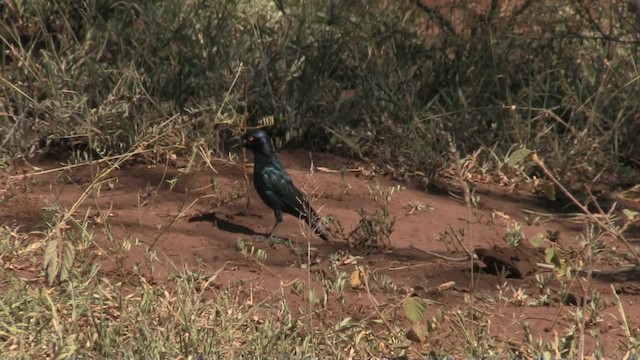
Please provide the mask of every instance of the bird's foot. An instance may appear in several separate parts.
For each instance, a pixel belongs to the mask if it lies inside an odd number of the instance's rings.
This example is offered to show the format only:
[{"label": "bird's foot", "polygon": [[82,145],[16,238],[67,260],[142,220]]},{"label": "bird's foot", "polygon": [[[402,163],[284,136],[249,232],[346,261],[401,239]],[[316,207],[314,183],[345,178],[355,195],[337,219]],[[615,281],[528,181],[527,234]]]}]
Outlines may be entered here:
[{"label": "bird's foot", "polygon": [[275,247],[275,245],[279,244],[283,244],[286,247],[290,249],[294,247],[294,242],[292,239],[285,237],[277,237],[273,236],[271,240],[271,245]]},{"label": "bird's foot", "polygon": [[253,235],[253,240],[258,242],[269,241],[272,239],[271,237],[263,235],[262,235],[257,234]]},{"label": "bird's foot", "polygon": [[275,236],[255,235],[253,235],[254,240],[260,242],[264,241],[268,242],[271,247],[276,247],[274,246],[281,243],[283,244],[289,248],[293,247],[293,241],[289,238],[283,238]]},{"label": "bird's foot", "polygon": [[290,238],[282,238],[281,240],[283,244],[289,248],[294,248],[295,245],[298,245]]}]

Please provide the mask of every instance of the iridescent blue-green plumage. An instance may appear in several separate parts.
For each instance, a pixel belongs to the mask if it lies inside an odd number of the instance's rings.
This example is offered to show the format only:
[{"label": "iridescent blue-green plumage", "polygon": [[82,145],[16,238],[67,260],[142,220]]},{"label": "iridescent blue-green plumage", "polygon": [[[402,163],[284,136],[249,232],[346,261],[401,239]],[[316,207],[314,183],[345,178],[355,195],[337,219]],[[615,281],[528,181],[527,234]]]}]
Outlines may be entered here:
[{"label": "iridescent blue-green plumage", "polygon": [[253,178],[255,188],[263,202],[274,210],[276,222],[268,237],[274,236],[282,220],[282,212],[287,213],[305,220],[313,229],[316,234],[326,241],[330,241],[329,237],[320,227],[320,218],[310,205],[306,197],[296,188],[287,172],[276,156],[269,136],[262,130],[251,130],[244,135],[244,146],[253,151],[254,155],[254,171]]}]

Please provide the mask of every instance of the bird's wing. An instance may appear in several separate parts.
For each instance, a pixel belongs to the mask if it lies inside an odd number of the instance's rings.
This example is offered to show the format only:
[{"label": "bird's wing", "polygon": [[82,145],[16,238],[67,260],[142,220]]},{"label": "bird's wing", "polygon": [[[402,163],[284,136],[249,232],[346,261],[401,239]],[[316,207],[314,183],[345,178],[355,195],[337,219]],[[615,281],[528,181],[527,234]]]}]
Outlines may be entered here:
[{"label": "bird's wing", "polygon": [[310,225],[316,233],[325,241],[331,241],[330,236],[320,227],[320,219],[318,215],[313,209],[306,198],[294,185],[291,179],[279,162],[264,167],[261,172],[262,178],[267,189],[285,205],[289,209],[281,209],[285,211],[301,217],[306,220],[310,220]]},{"label": "bird's wing", "polygon": [[291,208],[294,209],[302,214],[306,213],[305,205],[307,202],[304,196],[294,185],[288,174],[283,170],[274,165],[270,166],[266,166],[261,173],[262,176],[267,188],[272,192],[285,204]]}]

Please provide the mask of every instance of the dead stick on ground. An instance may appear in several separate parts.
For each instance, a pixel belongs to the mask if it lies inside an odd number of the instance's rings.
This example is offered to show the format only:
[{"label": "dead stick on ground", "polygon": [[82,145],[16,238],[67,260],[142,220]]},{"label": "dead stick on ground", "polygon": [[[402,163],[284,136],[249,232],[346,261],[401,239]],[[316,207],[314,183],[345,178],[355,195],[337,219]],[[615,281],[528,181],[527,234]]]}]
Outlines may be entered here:
[{"label": "dead stick on ground", "polygon": [[532,152],[530,157],[534,163],[542,169],[542,170],[561,191],[592,221],[624,244],[629,250],[636,260],[636,264],[640,264],[640,258],[631,245],[617,228],[609,222],[607,224],[594,215],[567,190],[546,167],[542,161],[538,157],[536,153]]},{"label": "dead stick on ground", "polygon": [[[422,249],[417,247],[413,245],[410,245],[410,248],[426,254],[432,256],[448,261],[455,262],[462,262],[469,261],[471,257],[467,256],[458,258],[450,257],[433,252]],[[432,263],[426,263],[424,264],[418,264],[400,267],[388,268],[388,270],[397,270],[428,265]],[[548,270],[554,270],[555,266],[551,264],[540,263],[536,263],[537,267]],[[628,272],[632,272],[637,269],[624,269]],[[472,255],[473,259],[477,259],[476,254]]]},{"label": "dead stick on ground", "polygon": [[450,257],[433,252],[422,249],[419,248],[413,245],[410,245],[410,248],[426,254],[429,255],[448,261],[455,262],[463,262],[468,261],[473,257],[467,256],[459,258]]}]

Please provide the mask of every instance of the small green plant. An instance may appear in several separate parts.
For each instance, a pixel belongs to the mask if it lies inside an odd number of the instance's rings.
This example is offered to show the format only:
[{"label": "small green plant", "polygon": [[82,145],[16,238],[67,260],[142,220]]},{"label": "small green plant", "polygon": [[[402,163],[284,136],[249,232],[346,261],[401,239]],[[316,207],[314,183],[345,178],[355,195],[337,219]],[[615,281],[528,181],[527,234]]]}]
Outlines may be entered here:
[{"label": "small green plant", "polygon": [[478,358],[482,357],[495,356],[495,345],[491,338],[487,334],[489,327],[489,321],[486,315],[475,311],[470,307],[465,309],[459,309],[452,311],[450,315],[451,321],[451,328],[454,336],[458,339],[462,339],[464,346],[462,350],[469,358]]},{"label": "small green plant", "polygon": [[540,224],[540,216],[531,216],[527,214],[524,218],[525,218],[525,221],[529,226],[536,225]]},{"label": "small green plant", "polygon": [[251,240],[242,239],[238,239],[236,244],[236,248],[245,256],[250,258],[254,258],[261,263],[265,261],[267,257],[267,253],[265,249],[256,248]]},{"label": "small green plant", "polygon": [[404,208],[407,210],[409,215],[413,215],[426,210],[434,210],[434,208],[426,205],[418,201],[411,201],[404,204]]},{"label": "small green plant", "polygon": [[587,316],[587,326],[593,326],[597,324],[602,321],[603,312],[605,311],[608,305],[601,292],[596,290],[591,291],[591,296],[588,300],[586,308]]},{"label": "small green plant", "polygon": [[303,294],[304,288],[304,283],[301,281],[295,281],[291,286],[291,292],[296,295],[300,296]]},{"label": "small green plant", "polygon": [[348,234],[349,245],[357,249],[376,250],[383,250],[391,248],[391,236],[396,221],[396,217],[390,217],[386,208],[376,210],[372,212],[368,212],[362,207],[359,212],[360,218],[354,229]]},{"label": "small green plant", "polygon": [[370,251],[386,250],[391,248],[391,237],[397,218],[389,215],[388,206],[394,193],[403,189],[400,185],[384,187],[377,182],[375,186],[368,186],[368,190],[371,197],[376,203],[378,208],[372,211],[368,211],[363,208],[359,209],[359,220],[354,229],[348,234],[347,239],[349,245],[357,249],[362,249]]},{"label": "small green plant", "polygon": [[18,228],[5,225],[0,228],[0,247],[0,264],[6,267],[11,268],[13,261],[18,261],[26,253],[28,253],[33,244],[28,245],[28,235],[20,232]]},{"label": "small green plant", "polygon": [[331,269],[332,277],[324,277],[320,280],[323,286],[324,296],[325,299],[328,299],[330,294],[335,295],[337,300],[340,304],[343,304],[345,299],[345,288],[347,281],[347,273],[340,270],[334,261],[331,265]]},{"label": "small green plant", "polygon": [[391,186],[387,187],[382,186],[377,180],[375,186],[367,186],[367,189],[371,197],[378,205],[383,206],[387,206],[391,202],[393,194],[398,192],[404,190],[404,187],[400,185]]},{"label": "small green plant", "polygon": [[447,248],[459,250],[465,250],[461,248],[467,232],[466,228],[461,228],[455,229],[451,226],[450,226],[442,232],[437,236],[436,240],[442,242]]},{"label": "small green plant", "polygon": [[370,275],[369,282],[370,289],[373,291],[378,291],[385,292],[390,294],[394,294],[398,291],[398,287],[395,283],[393,279],[387,275],[379,273],[378,271],[371,271],[367,273]]},{"label": "small green plant", "polygon": [[338,199],[339,201],[343,201],[345,197],[351,193],[351,186],[346,180],[347,168],[343,167],[340,172],[340,191],[338,195]]},{"label": "small green plant", "polygon": [[515,221],[511,221],[506,228],[506,232],[504,238],[505,242],[511,247],[517,247],[522,244],[524,239],[524,235],[521,229],[521,224]]}]

